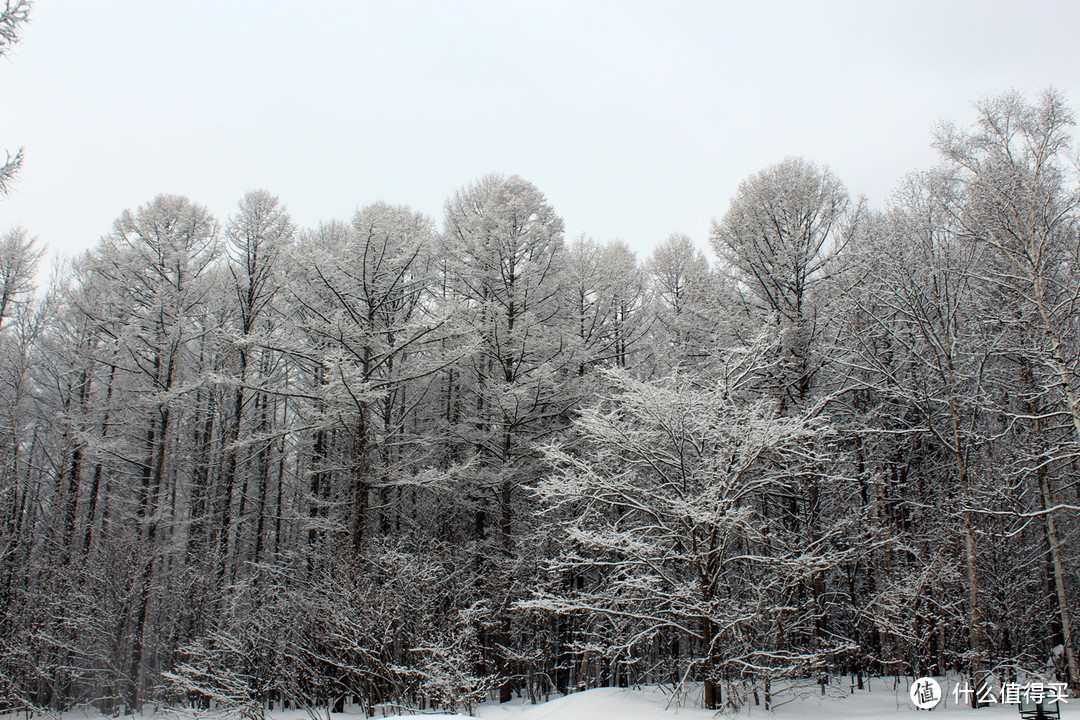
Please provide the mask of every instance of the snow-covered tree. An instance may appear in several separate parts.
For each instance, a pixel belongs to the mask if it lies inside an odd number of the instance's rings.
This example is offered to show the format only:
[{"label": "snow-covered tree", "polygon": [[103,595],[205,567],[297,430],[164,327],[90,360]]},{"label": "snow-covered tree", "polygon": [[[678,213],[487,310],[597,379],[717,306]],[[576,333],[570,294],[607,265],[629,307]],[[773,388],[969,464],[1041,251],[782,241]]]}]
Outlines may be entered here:
[{"label": "snow-covered tree", "polygon": [[[706,707],[721,706],[721,681],[762,680],[813,673],[849,646],[839,638],[820,639],[813,632],[822,607],[793,602],[795,590],[816,572],[828,570],[858,551],[836,549],[830,538],[851,531],[841,523],[823,530],[816,543],[809,544],[765,508],[797,489],[804,474],[820,474],[827,462],[822,453],[830,431],[822,422],[805,416],[782,415],[770,400],[751,400],[739,383],[717,382],[684,373],[652,382],[634,380],[622,372],[610,374],[616,391],[599,404],[583,411],[574,425],[574,442],[549,445],[544,454],[554,470],[536,488],[545,515],[565,532],[564,548],[546,564],[557,579],[527,605],[564,614],[591,614],[628,621],[622,634],[604,640],[634,655],[663,639],[678,638],[690,648],[686,673],[705,682]],[[733,358],[729,379],[743,377]]]},{"label": "snow-covered tree", "polygon": [[[270,450],[274,435],[272,427],[277,416],[278,400],[258,390],[281,376],[271,370],[280,362],[279,354],[270,350],[275,330],[283,324],[280,313],[275,313],[272,304],[284,285],[284,263],[296,230],[293,222],[278,198],[263,190],[248,192],[240,202],[237,214],[228,220],[225,228],[226,248],[228,255],[229,297],[226,306],[233,319],[225,330],[227,343],[236,360],[227,381],[230,405],[221,438],[223,458],[220,482],[214,502],[221,523],[217,529],[219,562],[217,572],[219,581],[231,565],[234,573],[238,555],[233,549],[244,539],[242,529],[247,523],[247,507],[256,506],[250,558],[257,563],[262,555],[270,479]],[[241,523],[234,529],[233,499],[238,494],[236,517]],[[212,432],[203,431],[204,440],[209,442]]]},{"label": "snow-covered tree", "polygon": [[357,212],[351,227],[339,226],[304,240],[300,250],[312,259],[296,273],[299,282],[293,291],[304,312],[303,325],[323,374],[318,392],[324,400],[319,422],[334,428],[342,443],[337,465],[345,474],[343,494],[350,506],[346,524],[353,552],[360,552],[365,535],[370,532],[372,493],[376,493],[376,529],[384,531],[394,513],[390,493],[424,463],[420,444],[408,426],[426,379],[449,361],[425,350],[442,338],[443,319],[431,303],[431,260],[435,234],[431,219],[406,207],[376,203]]},{"label": "snow-covered tree", "polygon": [[[984,100],[978,106],[978,122],[970,131],[946,125],[938,132],[937,145],[955,178],[955,195],[949,208],[959,225],[958,234],[994,260],[980,278],[1000,291],[1000,301],[1015,312],[993,316],[1002,331],[1022,324],[1025,336],[1015,352],[1025,358],[1024,371],[1041,391],[1035,393],[1029,410],[1041,408],[1041,415],[1060,413],[1072,424],[1071,452],[1042,460],[1048,468],[1071,462],[1076,448],[1080,448],[1080,326],[1077,321],[1080,304],[1080,197],[1077,193],[1078,174],[1070,154],[1075,117],[1059,93],[1047,90],[1032,104],[1015,92]],[[1068,679],[1074,693],[1080,694],[1080,674],[1057,523],[1059,501],[1049,475],[1039,475],[1042,514],[1046,524]]]},{"label": "snow-covered tree", "polygon": [[853,208],[844,185],[829,171],[800,158],[789,158],[743,181],[722,220],[713,222],[712,246],[741,293],[743,300],[756,315],[776,325],[781,355],[763,384],[785,406],[804,407],[820,364],[813,354],[820,335],[816,288],[828,274],[836,256],[847,246],[863,209],[860,201]]},{"label": "snow-covered tree", "polygon": [[716,338],[714,332],[720,308],[720,298],[714,293],[715,285],[708,261],[689,236],[675,232],[656,246],[644,266],[652,315],[649,340],[657,359],[653,362],[659,375],[675,365],[700,364],[708,358]]},{"label": "snow-covered tree", "polygon": [[470,343],[473,350],[460,364],[463,412],[453,432],[471,449],[475,530],[488,549],[484,579],[504,610],[494,644],[499,672],[504,678],[500,699],[510,700],[511,684],[509,601],[526,591],[516,571],[518,525],[529,516],[515,510],[524,499],[522,489],[537,473],[534,443],[565,424],[566,415],[575,401],[573,338],[575,332],[563,285],[565,259],[562,222],[537,188],[521,178],[490,175],[454,194],[446,203],[444,235],[448,282],[465,313],[461,320],[472,329]]},{"label": "snow-covered tree", "polygon": [[[19,41],[22,28],[28,21],[31,4],[30,0],[5,0],[0,10],[0,59],[8,54],[13,46]],[[4,162],[0,166],[0,199],[10,191],[10,184],[21,167],[23,159],[22,148],[13,155],[8,151]]]},{"label": "snow-covered tree", "polygon": [[[942,493],[934,504],[946,504],[949,497],[959,497],[962,510],[949,521],[965,543],[954,555],[959,565],[962,559],[966,604],[965,621],[970,649],[970,668],[974,681],[981,683],[986,662],[984,639],[987,629],[979,588],[978,519],[974,508],[983,506],[979,490],[984,481],[979,470],[981,455],[987,450],[986,409],[992,404],[989,377],[996,346],[980,319],[988,315],[991,300],[974,276],[983,261],[983,250],[961,241],[944,200],[950,191],[948,177],[937,174],[913,177],[889,214],[876,220],[862,246],[856,250],[859,269],[851,271],[860,284],[851,293],[869,327],[859,336],[850,339],[859,345],[853,368],[870,373],[850,376],[856,390],[870,390],[881,402],[878,420],[865,430],[925,436],[919,465],[943,475],[936,487]],[[923,567],[936,563],[937,552],[928,550],[897,562],[911,573],[910,560]],[[938,519],[933,513],[920,518],[921,530],[929,536]],[[910,460],[898,459],[905,478],[921,472]],[[945,620],[940,614],[927,623],[927,632]],[[934,458],[939,451],[945,463],[936,466]],[[901,496],[910,490],[898,487]]]},{"label": "snow-covered tree", "polygon": [[578,373],[583,376],[588,368],[599,365],[625,367],[632,364],[635,351],[648,330],[648,323],[644,321],[644,280],[633,252],[622,242],[603,243],[581,236],[568,247],[564,282],[568,303],[577,334]]},{"label": "snow-covered tree", "polygon": [[128,470],[132,475],[133,516],[139,543],[125,617],[127,658],[120,668],[126,675],[125,699],[129,708],[140,709],[144,691],[148,617],[154,595],[152,588],[165,563],[161,551],[168,546],[177,508],[171,498],[177,493],[178,471],[189,468],[175,451],[182,413],[181,401],[198,380],[190,373],[196,341],[208,330],[199,321],[211,286],[208,279],[217,255],[217,223],[205,209],[182,197],[161,195],[134,212],[126,211],[115,221],[113,231],[102,240],[98,273],[112,284],[116,293],[131,309],[126,324],[120,329],[117,367],[132,382],[128,403]]}]

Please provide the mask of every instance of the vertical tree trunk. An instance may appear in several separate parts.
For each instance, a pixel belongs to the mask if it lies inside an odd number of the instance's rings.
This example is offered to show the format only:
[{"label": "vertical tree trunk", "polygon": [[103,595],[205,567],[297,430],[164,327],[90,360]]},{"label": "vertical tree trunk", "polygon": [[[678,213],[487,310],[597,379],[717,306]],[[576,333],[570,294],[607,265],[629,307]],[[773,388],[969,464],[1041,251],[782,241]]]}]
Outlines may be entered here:
[{"label": "vertical tree trunk", "polygon": [[233,561],[232,555],[232,507],[236,476],[237,463],[239,450],[237,446],[239,438],[243,412],[244,394],[244,383],[246,379],[247,357],[246,350],[240,349],[240,365],[236,387],[233,394],[233,406],[229,424],[222,438],[222,447],[224,459],[222,471],[219,503],[220,521],[217,576],[219,584],[223,581],[227,570]]},{"label": "vertical tree trunk", "polygon": [[978,594],[977,557],[972,513],[968,505],[970,501],[969,486],[965,464],[959,467],[960,476],[961,496],[965,505],[963,513],[963,533],[965,548],[967,596],[969,633],[969,646],[972,658],[970,666],[972,685],[976,691],[972,696],[972,707],[978,707],[978,695],[987,679],[983,676],[983,647],[981,610]]},{"label": "vertical tree trunk", "polygon": [[[92,543],[92,537],[99,495],[101,491],[103,464],[99,458],[95,463],[88,500],[87,519],[83,542],[83,551],[84,555],[89,553]],[[108,437],[115,375],[117,367],[114,363],[110,368],[107,384],[103,415],[101,423],[101,431],[99,437],[103,443]]]},{"label": "vertical tree trunk", "polygon": [[[252,555],[253,562],[257,564],[261,561],[264,543],[265,520],[269,479],[269,471],[271,442],[269,438],[271,427],[268,412],[270,398],[265,394],[258,394],[256,398],[257,415],[259,419],[257,427],[260,435],[259,441],[260,445],[256,459],[256,480],[258,496],[254,544]],[[263,376],[266,374],[265,359],[264,357]]]},{"label": "vertical tree trunk", "polygon": [[[703,669],[703,702],[705,709],[715,710],[719,707],[721,700],[720,688],[716,683],[717,663],[715,641],[716,629],[713,621],[707,618],[702,621],[702,632],[703,644],[706,658]],[[707,597],[704,602],[709,602]]]}]

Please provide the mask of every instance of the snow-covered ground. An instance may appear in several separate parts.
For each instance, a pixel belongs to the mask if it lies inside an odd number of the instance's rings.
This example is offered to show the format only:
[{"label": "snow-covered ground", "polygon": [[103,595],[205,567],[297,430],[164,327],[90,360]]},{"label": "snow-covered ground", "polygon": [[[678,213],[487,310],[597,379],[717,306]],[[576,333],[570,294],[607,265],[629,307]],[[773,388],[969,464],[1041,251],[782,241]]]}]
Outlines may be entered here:
[{"label": "snow-covered ground", "polygon": [[[950,693],[933,711],[920,711],[914,707],[908,695],[911,680],[902,678],[897,685],[893,679],[875,679],[863,690],[849,691],[846,681],[835,681],[824,698],[817,691],[816,686],[809,687],[793,698],[791,693],[784,693],[778,698],[781,704],[770,712],[749,702],[736,713],[700,709],[700,696],[687,695],[681,703],[674,701],[670,693],[654,687],[635,689],[602,688],[576,693],[534,705],[519,701],[507,704],[485,703],[478,707],[475,717],[485,720],[709,720],[716,718],[771,718],[777,720],[830,720],[844,718],[863,720],[898,720],[923,717],[942,717],[954,720],[976,720],[1018,719],[1019,713],[1016,705],[996,705],[975,710],[963,704],[958,705]],[[174,711],[146,715],[147,720],[231,720],[224,714]],[[404,720],[470,720],[467,714],[419,713],[397,716],[388,712],[386,716]],[[313,714],[295,710],[269,713],[268,720],[312,720]],[[1061,719],[1080,718],[1080,700],[1061,706]],[[100,720],[93,712],[73,711],[65,714],[60,720]],[[329,720],[357,720],[363,717],[356,710],[331,715]],[[938,677],[944,687],[952,688],[952,682]],[[0,720],[20,720],[26,716],[16,718],[0,715]]]},{"label": "snow-covered ground", "polygon": [[[904,718],[927,718],[927,712],[935,713],[932,717],[943,717],[959,720],[967,719],[992,720],[1000,718],[1018,719],[1019,713],[1016,705],[998,705],[975,710],[966,705],[957,705],[951,695],[933,711],[917,711],[908,697],[909,681],[902,679],[894,691],[892,679],[879,679],[870,684],[868,690],[856,690],[854,694],[838,692],[840,688],[833,686],[825,698],[809,689],[794,700],[787,696],[779,698],[781,705],[770,712],[748,703],[736,714],[703,710],[696,706],[698,698],[689,697],[687,705],[679,707],[671,703],[671,695],[654,688],[628,689],[602,688],[574,694],[537,705],[482,705],[476,715],[486,720],[704,720],[719,717],[774,718],[778,720],[832,720],[836,718],[856,718],[860,720],[898,720]],[[1062,705],[1062,718],[1080,718],[1080,700],[1073,700],[1074,707]],[[461,720],[463,715],[445,715],[440,717]],[[431,719],[430,715],[409,717]]]}]

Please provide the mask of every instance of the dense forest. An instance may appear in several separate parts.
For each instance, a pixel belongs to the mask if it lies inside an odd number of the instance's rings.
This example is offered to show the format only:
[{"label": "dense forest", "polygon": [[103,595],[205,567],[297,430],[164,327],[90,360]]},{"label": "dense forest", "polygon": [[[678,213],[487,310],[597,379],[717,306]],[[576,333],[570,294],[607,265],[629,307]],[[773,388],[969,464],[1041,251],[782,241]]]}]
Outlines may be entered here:
[{"label": "dense forest", "polygon": [[[224,219],[185,197],[163,194],[121,214],[94,248],[60,264],[45,288],[35,286],[43,251],[27,229],[0,231],[0,711],[48,712],[88,704],[117,716],[153,705],[213,707],[260,719],[269,707],[305,708],[315,718],[337,709],[471,709],[482,700],[533,699],[593,687],[650,684],[697,693],[707,708],[773,707],[795,679],[824,688],[830,677],[960,673],[978,687],[1038,676],[1080,689],[1075,622],[1080,594],[1080,179],[1073,140],[1074,117],[1061,95],[1049,90],[1033,100],[1013,92],[979,102],[974,124],[937,129],[938,167],[910,175],[883,210],[869,207],[828,170],[802,158],[789,158],[746,179],[711,227],[711,263],[689,236],[673,234],[641,260],[623,242],[564,237],[563,221],[538,188],[518,176],[488,175],[450,195],[440,222],[399,204],[372,203],[347,221],[300,228],[274,194],[254,190]],[[0,57],[14,44],[31,3],[8,0],[0,11]],[[0,201],[17,179],[21,150],[0,164]]]},{"label": "dense forest", "polygon": [[63,265],[46,288],[34,288],[40,252],[25,229],[7,230],[0,248],[0,711],[90,703],[115,714],[153,703],[212,703],[258,717],[269,705],[470,708],[482,698],[541,697],[582,688],[647,683],[702,687],[707,708],[771,702],[778,679],[960,672],[982,684],[1038,672],[1080,688],[1073,611],[1079,606],[1080,411],[1080,177],[1071,152],[1073,117],[1060,96],[1050,91],[1032,101],[1011,93],[979,103],[976,124],[938,129],[939,167],[910,176],[884,210],[870,209],[825,168],[791,158],[746,179],[712,226],[710,263],[689,237],[672,234],[641,261],[623,243],[564,238],[562,221],[537,188],[519,177],[489,175],[452,194],[440,223],[404,206],[373,203],[347,221],[300,229],[272,193],[253,191],[223,220],[188,198],[162,195],[123,213],[93,249]]}]

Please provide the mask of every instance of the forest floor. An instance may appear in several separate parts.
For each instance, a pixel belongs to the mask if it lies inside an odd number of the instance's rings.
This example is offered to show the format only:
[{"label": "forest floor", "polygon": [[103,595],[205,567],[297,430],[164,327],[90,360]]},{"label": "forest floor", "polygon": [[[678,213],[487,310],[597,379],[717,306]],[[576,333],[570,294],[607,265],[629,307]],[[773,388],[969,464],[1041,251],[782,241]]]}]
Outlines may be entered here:
[{"label": "forest floor", "polygon": [[[834,680],[823,697],[817,685],[807,686],[799,692],[782,692],[777,697],[778,705],[770,712],[750,701],[737,712],[700,709],[700,691],[688,693],[677,703],[670,693],[654,686],[634,689],[602,688],[575,693],[538,704],[529,704],[523,700],[502,704],[491,702],[479,705],[474,716],[485,720],[710,720],[716,718],[771,718],[775,720],[830,720],[841,718],[864,720],[899,720],[926,716],[926,712],[955,720],[1018,720],[1020,716],[1016,704],[998,704],[975,710],[964,704],[957,704],[952,693],[947,690],[945,699],[933,711],[917,710],[908,696],[911,678],[874,678],[864,689],[851,692],[846,679]],[[267,720],[359,720],[365,717],[360,708],[347,708],[343,714],[309,713],[302,711],[275,711],[267,714]],[[240,720],[223,713],[175,710],[143,714],[144,720]],[[429,712],[397,715],[389,711],[376,711],[376,717],[393,717],[399,720],[471,720],[467,714],[444,714]],[[61,714],[57,720],[106,720],[96,713],[79,710]],[[1061,720],[1080,719],[1080,700],[1075,699],[1070,703],[1061,705]],[[25,716],[0,715],[0,720],[25,720]],[[953,688],[953,681],[937,678],[944,688]]]}]

